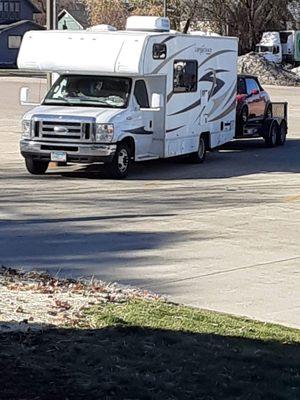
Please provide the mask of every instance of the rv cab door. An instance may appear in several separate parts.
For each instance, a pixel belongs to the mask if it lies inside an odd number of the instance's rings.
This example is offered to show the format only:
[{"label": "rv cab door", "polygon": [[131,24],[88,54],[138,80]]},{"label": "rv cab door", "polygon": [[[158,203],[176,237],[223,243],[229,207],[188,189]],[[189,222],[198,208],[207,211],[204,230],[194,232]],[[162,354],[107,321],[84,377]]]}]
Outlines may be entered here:
[{"label": "rv cab door", "polygon": [[161,89],[165,87],[161,84],[159,92],[154,82],[152,76],[146,83],[144,79],[139,79],[135,81],[134,94],[134,102],[136,111],[135,115],[139,121],[139,125],[136,143],[136,158],[138,159],[160,157],[163,153],[162,145],[158,145],[157,141],[164,130],[164,104],[153,105],[153,100],[157,100],[161,95],[161,103],[163,103],[163,92]]}]

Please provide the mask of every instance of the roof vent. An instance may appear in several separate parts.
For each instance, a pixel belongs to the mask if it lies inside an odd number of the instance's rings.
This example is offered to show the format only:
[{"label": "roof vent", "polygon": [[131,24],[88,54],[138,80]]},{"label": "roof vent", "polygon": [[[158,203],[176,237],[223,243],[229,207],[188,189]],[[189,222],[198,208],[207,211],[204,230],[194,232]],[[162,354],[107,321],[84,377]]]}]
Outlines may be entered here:
[{"label": "roof vent", "polygon": [[114,26],[103,24],[99,24],[101,25],[96,25],[86,29],[88,30],[86,31],[103,31],[101,32],[106,31],[117,31],[117,28],[113,27]]},{"label": "roof vent", "polygon": [[170,30],[170,22],[169,18],[163,17],[141,16],[132,16],[127,19],[126,28],[126,30],[133,31],[140,31],[161,32],[169,32]]}]

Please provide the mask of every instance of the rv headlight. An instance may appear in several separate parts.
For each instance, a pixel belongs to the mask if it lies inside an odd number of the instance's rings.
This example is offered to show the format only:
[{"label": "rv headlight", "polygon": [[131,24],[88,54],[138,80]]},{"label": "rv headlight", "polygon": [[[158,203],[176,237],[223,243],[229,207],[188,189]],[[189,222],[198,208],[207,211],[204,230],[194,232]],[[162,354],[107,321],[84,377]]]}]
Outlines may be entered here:
[{"label": "rv headlight", "polygon": [[114,132],[114,128],[113,124],[108,124],[98,123],[100,124],[96,124],[96,132],[95,134],[97,143],[98,142],[111,142],[113,137]]},{"label": "rv headlight", "polygon": [[26,138],[30,138],[31,136],[31,120],[23,120],[22,123],[22,137]]}]

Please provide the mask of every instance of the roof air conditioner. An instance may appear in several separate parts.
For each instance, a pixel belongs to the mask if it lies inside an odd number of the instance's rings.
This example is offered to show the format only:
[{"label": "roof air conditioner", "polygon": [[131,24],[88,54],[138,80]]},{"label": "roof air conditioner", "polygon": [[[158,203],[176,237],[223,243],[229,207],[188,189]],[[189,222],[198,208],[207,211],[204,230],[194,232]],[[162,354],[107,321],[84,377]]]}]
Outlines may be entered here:
[{"label": "roof air conditioner", "polygon": [[133,31],[140,31],[161,32],[169,32],[170,30],[170,22],[169,18],[163,17],[141,16],[132,16],[127,19],[126,28],[126,30]]}]

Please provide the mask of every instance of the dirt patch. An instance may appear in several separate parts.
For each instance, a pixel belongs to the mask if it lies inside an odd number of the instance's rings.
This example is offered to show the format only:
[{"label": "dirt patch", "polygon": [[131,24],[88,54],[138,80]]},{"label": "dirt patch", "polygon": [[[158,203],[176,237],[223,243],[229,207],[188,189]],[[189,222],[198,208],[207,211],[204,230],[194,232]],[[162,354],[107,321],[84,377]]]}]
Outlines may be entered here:
[{"label": "dirt patch", "polygon": [[62,279],[53,277],[46,273],[32,271],[28,272],[2,267],[0,270],[0,332],[13,331],[25,331],[30,327],[31,330],[37,330],[49,326],[76,326],[82,322],[84,310],[94,305],[110,303],[120,303],[132,299],[158,299],[160,297],[147,291],[107,283],[97,280],[88,281],[84,280]]}]

